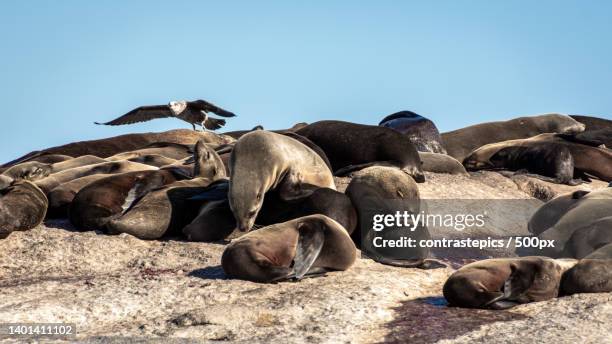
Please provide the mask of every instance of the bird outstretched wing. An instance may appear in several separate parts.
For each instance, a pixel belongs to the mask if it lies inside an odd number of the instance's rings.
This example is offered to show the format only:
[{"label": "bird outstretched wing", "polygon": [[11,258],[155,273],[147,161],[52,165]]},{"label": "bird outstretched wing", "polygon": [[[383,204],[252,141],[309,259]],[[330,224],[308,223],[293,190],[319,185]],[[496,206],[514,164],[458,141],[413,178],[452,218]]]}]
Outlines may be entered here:
[{"label": "bird outstretched wing", "polygon": [[130,124],[134,123],[147,121],[158,118],[174,117],[174,114],[171,110],[167,105],[156,105],[154,106],[142,106],[135,109],[109,122],[103,123],[94,122],[95,124],[112,125],[117,125]]},{"label": "bird outstretched wing", "polygon": [[225,120],[216,118],[208,117],[204,123],[205,128],[209,130],[215,130],[220,128],[224,126],[226,122]]},{"label": "bird outstretched wing", "polygon": [[213,104],[203,100],[195,100],[197,101],[190,102],[187,104],[201,110],[208,112],[212,112],[220,116],[225,117],[233,117],[237,116],[233,113],[223,109]]}]

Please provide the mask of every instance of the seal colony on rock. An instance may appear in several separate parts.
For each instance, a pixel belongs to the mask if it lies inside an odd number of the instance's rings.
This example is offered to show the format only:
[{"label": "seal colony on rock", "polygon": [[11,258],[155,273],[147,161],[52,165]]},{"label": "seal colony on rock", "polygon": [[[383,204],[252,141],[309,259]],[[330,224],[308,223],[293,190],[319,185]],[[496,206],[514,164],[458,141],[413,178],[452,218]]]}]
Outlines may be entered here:
[{"label": "seal colony on rock", "polygon": [[414,145],[409,138],[392,129],[376,126],[371,126],[332,120],[312,123],[296,131],[300,135],[305,136],[319,146],[326,154],[330,161],[335,175],[344,175],[373,165],[394,166],[405,170],[418,182],[425,182],[421,161]]},{"label": "seal colony on rock", "polygon": [[158,118],[162,118],[175,117],[191,124],[196,131],[196,123],[200,125],[202,129],[215,130],[220,128],[225,125],[225,120],[209,117],[208,113],[211,112],[223,117],[234,117],[235,114],[214,105],[204,100],[188,101],[180,100],[182,101],[172,101],[167,105],[163,105],[141,106],[111,121],[104,123],[93,122],[96,124],[111,125],[121,125],[147,121]]},{"label": "seal colony on rock", "polygon": [[331,172],[322,158],[311,149],[294,139],[283,135],[267,131],[259,130],[244,135],[236,143],[232,151],[229,164],[230,168],[229,202],[233,213],[236,219],[238,229],[245,232],[251,229],[263,204],[265,194],[271,190],[277,191],[280,198],[286,201],[294,200],[310,195],[315,189],[323,187],[336,190]]},{"label": "seal colony on rock", "polygon": [[227,277],[260,282],[275,282],[290,279],[298,280],[310,275],[317,275],[330,271],[346,270],[353,264],[356,258],[356,248],[345,229],[335,221],[323,215],[312,215],[273,225],[251,232],[231,242],[224,251],[221,260],[222,267]]}]

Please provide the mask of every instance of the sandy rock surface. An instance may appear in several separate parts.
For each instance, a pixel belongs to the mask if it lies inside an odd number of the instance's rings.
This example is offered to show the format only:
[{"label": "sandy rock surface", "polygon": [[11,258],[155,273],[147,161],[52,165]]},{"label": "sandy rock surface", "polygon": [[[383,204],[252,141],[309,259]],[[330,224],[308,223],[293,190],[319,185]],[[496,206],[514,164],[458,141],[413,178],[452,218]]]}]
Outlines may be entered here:
[{"label": "sandy rock surface", "polygon": [[[28,232],[16,232],[0,242],[0,322],[70,322],[76,324],[79,342],[112,342],[126,337],[143,342],[166,342],[168,336],[179,342],[308,343],[376,343],[380,342],[409,343],[570,343],[583,342],[604,343],[612,338],[612,294],[580,295],[520,306],[507,311],[472,310],[446,307],[441,291],[444,281],[453,272],[451,268],[426,271],[385,266],[360,258],[350,270],[294,283],[262,284],[226,279],[219,264],[224,243],[191,243],[178,240],[144,241],[128,235],[109,236],[93,232],[75,233],[67,221],[53,221]],[[535,200],[512,180],[493,172],[464,175],[427,174],[427,182],[419,185],[422,198],[471,199],[491,198]],[[347,186],[349,178],[336,178],[341,191]]]}]

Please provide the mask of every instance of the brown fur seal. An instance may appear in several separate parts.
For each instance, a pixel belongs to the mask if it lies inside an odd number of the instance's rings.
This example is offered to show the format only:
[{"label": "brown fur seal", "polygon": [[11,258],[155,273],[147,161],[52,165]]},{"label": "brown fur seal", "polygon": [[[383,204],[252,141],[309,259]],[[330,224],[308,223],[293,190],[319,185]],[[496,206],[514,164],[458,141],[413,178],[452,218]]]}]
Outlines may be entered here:
[{"label": "brown fur seal", "polygon": [[561,293],[564,295],[569,295],[577,293],[597,293],[612,292],[612,242],[600,248],[583,259],[579,261],[576,265],[563,274],[561,285]]},{"label": "brown fur seal", "polygon": [[52,172],[52,168],[50,164],[43,163],[35,161],[30,161],[28,162],[22,163],[8,168],[2,172],[2,175],[9,177],[14,180],[23,180],[34,181],[45,178]]},{"label": "brown fur seal", "polygon": [[189,180],[181,180],[152,191],[137,199],[124,211],[119,216],[111,218],[106,227],[110,233],[128,233],[142,239],[158,239],[165,235],[176,235],[196,217],[200,206],[189,199],[206,190],[210,184],[226,178],[225,171],[220,158],[211,147],[200,141],[195,148],[195,169],[196,178]]},{"label": "brown fur seal", "polygon": [[529,232],[535,235],[538,235],[555,225],[559,219],[579,202],[580,198],[589,193],[589,191],[578,190],[574,192],[561,195],[551,200],[539,207],[531,217],[528,223],[528,228]]},{"label": "brown fur seal", "polygon": [[[564,213],[562,209],[558,213],[560,216],[557,221],[549,220],[548,223],[555,223],[550,227],[542,232],[537,236],[542,240],[554,240],[554,247],[536,248],[525,248],[516,251],[521,255],[527,255],[534,254],[543,255],[555,258],[562,257],[567,257],[571,252],[564,250],[575,231],[584,228],[588,228],[601,219],[612,216],[612,187],[602,189],[590,192],[583,192],[578,194],[577,199]],[[559,201],[558,204],[565,205]]]},{"label": "brown fur seal", "polygon": [[67,170],[72,168],[95,164],[98,163],[107,162],[106,160],[95,156],[87,155],[58,162],[51,164],[34,161],[29,161],[17,164],[6,169],[3,174],[7,175],[14,179],[23,179],[32,181],[36,181],[44,178],[52,174]]},{"label": "brown fur seal", "polygon": [[[574,159],[569,149],[564,145],[558,143],[532,142],[527,141],[523,143],[498,149],[496,148],[499,144],[500,148],[505,143],[493,144],[487,145],[478,149],[464,160],[465,167],[469,170],[497,170],[501,169],[513,171],[526,171],[537,175],[533,177],[556,183],[576,185],[579,181],[574,181]],[[491,151],[491,155],[486,159],[478,158],[484,150]]]},{"label": "brown fur seal", "polygon": [[532,257],[488,259],[465,265],[450,276],[443,286],[443,293],[450,306],[469,308],[507,309],[520,304],[547,300],[557,297],[562,274],[577,262],[573,260],[556,260],[544,257],[537,257]]},{"label": "brown fur seal", "polygon": [[99,174],[114,174],[132,171],[157,170],[157,168],[147,165],[126,161],[119,161],[115,162],[107,162],[68,169],[57,173],[52,174],[45,178],[39,180],[34,183],[44,192],[47,193],[57,186],[75,179],[90,175]]},{"label": "brown fur seal", "polygon": [[445,154],[432,153],[424,152],[419,152],[419,156],[422,162],[423,162],[422,167],[423,171],[437,173],[468,175],[466,170],[462,164],[458,161],[450,156]]},{"label": "brown fur seal", "polygon": [[444,146],[449,154],[459,161],[463,161],[472,151],[487,144],[516,139],[527,138],[544,133],[575,133],[583,131],[585,126],[577,121],[566,115],[558,114],[546,114],[536,116],[515,118],[507,121],[489,122],[475,125],[441,134]]},{"label": "brown fur seal", "polygon": [[304,276],[319,274],[329,271],[347,270],[354,262],[356,258],[356,249],[345,229],[335,221],[323,215],[311,215],[266,227],[249,233],[231,242],[224,251],[221,260],[223,270],[228,277],[259,282],[273,282],[290,279],[301,280]]},{"label": "brown fur seal", "polygon": [[84,155],[93,155],[104,158],[124,152],[133,151],[157,142],[163,142],[192,145],[201,139],[210,144],[215,145],[224,144],[235,141],[230,137],[209,132],[201,132],[185,129],[177,129],[164,132],[154,133],[149,133],[129,134],[103,139],[77,142],[33,152],[3,165],[3,167],[11,166],[17,163],[23,162],[47,154],[61,154],[76,157]]},{"label": "brown fur seal", "polygon": [[306,137],[315,143],[325,152],[331,163],[335,175],[342,175],[374,165],[386,165],[395,166],[405,170],[418,182],[424,182],[425,178],[422,171],[421,161],[414,145],[407,137],[392,129],[376,126],[371,126],[339,121],[319,121],[297,130],[296,133]]},{"label": "brown fur seal", "polygon": [[[49,203],[47,214],[47,218],[64,218],[68,217],[68,213],[69,207],[77,193],[83,188],[96,181],[110,176],[109,174],[96,174],[75,179],[60,185],[52,189],[47,195]],[[106,192],[107,190],[102,191]]]},{"label": "brown fur seal", "polygon": [[428,259],[430,252],[428,248],[420,247],[411,248],[379,247],[387,240],[397,240],[404,237],[413,239],[417,241],[431,239],[430,234],[427,228],[421,225],[413,229],[408,227],[388,227],[379,232],[375,231],[373,226],[374,216],[390,214],[394,215],[400,211],[407,211],[412,214],[420,213],[420,198],[417,185],[412,178],[398,169],[390,167],[374,166],[365,169],[357,173],[347,187],[346,192],[357,210],[359,217],[358,229],[353,233],[352,237],[360,246],[363,252],[374,260],[383,264],[406,267],[431,268],[441,267],[441,263]]},{"label": "brown fur seal", "polygon": [[230,159],[230,168],[231,174],[229,192],[229,202],[237,222],[238,229],[242,231],[248,231],[252,228],[258,213],[262,206],[265,194],[271,190],[277,190],[282,200],[293,200],[309,195],[317,188],[324,187],[335,189],[332,173],[322,159],[311,149],[294,139],[280,134],[261,130],[249,133],[240,138],[234,147]]},{"label": "brown fur seal", "polygon": [[407,136],[419,152],[426,152],[446,154],[446,151],[443,146],[439,131],[432,121],[411,111],[401,111],[385,117],[384,119],[380,121],[379,126],[387,127],[395,130]]},{"label": "brown fur seal", "polygon": [[[265,226],[283,222],[305,216],[316,214],[322,214],[336,221],[344,227],[350,235],[357,226],[357,214],[349,198],[344,194],[328,188],[319,188],[306,197],[291,201],[284,201],[274,192],[267,193],[262,207],[255,221],[257,226]],[[236,222],[231,210],[227,196],[227,191],[224,195],[204,204],[200,210],[198,216],[189,224],[182,231],[189,240],[211,242],[225,239],[236,229]],[[199,197],[202,199],[207,197]]]},{"label": "brown fur seal", "polygon": [[13,231],[23,231],[31,229],[39,225],[43,220],[45,216],[48,204],[45,194],[35,185],[28,181],[15,181],[0,191],[0,239],[5,238]]},{"label": "brown fur seal", "polygon": [[182,175],[177,175],[168,170],[151,170],[130,172],[114,175],[99,175],[104,177],[82,188],[74,197],[70,203],[69,212],[70,221],[78,230],[105,230],[106,223],[114,217],[119,216],[137,199],[144,196],[149,192],[182,179]]},{"label": "brown fur seal", "polygon": [[[555,156],[555,152],[561,152],[566,147],[572,156],[574,167],[573,177],[588,180],[590,175],[605,181],[612,181],[612,150],[605,149],[574,142],[567,139],[568,135],[550,134],[541,134],[531,138],[506,141],[487,145],[479,148],[473,152],[465,159],[464,164],[468,169],[474,167],[486,167],[490,160],[503,149],[511,147],[526,147],[540,149],[546,154]],[[535,159],[543,159],[542,154],[527,154],[523,163],[524,166],[535,166],[536,162],[532,161]],[[565,159],[547,159],[553,161],[562,161]],[[559,170],[565,170],[562,168],[556,168]],[[502,157],[502,160],[509,160]],[[534,159],[529,159],[531,155]]]}]

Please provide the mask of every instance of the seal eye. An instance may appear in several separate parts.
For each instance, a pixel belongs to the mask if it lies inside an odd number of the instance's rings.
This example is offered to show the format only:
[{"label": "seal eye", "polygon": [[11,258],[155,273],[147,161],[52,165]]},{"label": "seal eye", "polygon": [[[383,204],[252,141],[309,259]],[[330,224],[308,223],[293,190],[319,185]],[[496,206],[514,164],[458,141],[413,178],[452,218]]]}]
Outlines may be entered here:
[{"label": "seal eye", "polygon": [[248,217],[251,218],[255,217],[256,213],[256,212],[257,211],[253,210],[248,213]]},{"label": "seal eye", "polygon": [[261,201],[262,196],[261,193],[258,193],[256,197],[257,200],[260,201]]}]

